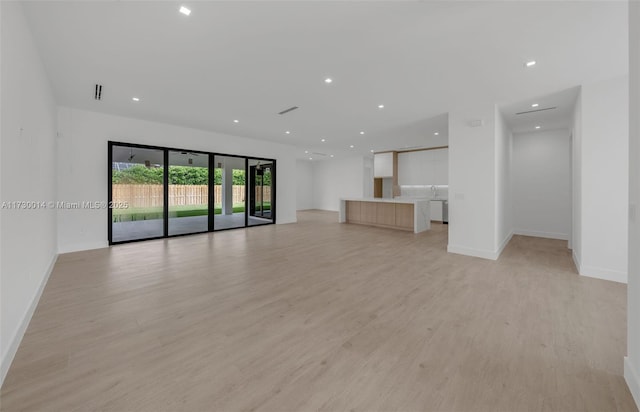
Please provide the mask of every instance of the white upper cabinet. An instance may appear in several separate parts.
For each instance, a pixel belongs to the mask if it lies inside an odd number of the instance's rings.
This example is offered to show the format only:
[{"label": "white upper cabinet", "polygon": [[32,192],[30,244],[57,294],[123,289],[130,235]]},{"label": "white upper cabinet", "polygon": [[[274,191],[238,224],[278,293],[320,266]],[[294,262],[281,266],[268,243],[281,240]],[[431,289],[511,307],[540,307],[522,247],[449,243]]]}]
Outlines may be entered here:
[{"label": "white upper cabinet", "polygon": [[385,178],[393,176],[393,154],[391,151],[386,153],[380,153],[374,155],[374,177],[379,178]]},{"label": "white upper cabinet", "polygon": [[398,185],[448,185],[448,149],[427,150],[401,153],[398,154]]},{"label": "white upper cabinet", "polygon": [[439,150],[433,150],[434,168],[435,172],[434,177],[434,184],[439,185],[448,185],[448,149],[441,149]]}]

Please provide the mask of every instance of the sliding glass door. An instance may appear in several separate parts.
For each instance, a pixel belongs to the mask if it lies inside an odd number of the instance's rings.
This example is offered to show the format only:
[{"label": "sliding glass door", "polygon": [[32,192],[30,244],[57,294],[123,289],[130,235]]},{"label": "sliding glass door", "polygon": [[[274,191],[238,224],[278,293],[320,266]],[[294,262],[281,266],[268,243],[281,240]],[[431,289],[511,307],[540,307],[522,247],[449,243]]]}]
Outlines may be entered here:
[{"label": "sliding glass door", "polygon": [[111,221],[111,234],[110,241],[119,242],[160,237],[164,236],[164,175],[165,169],[164,150],[121,145],[112,145],[111,150],[111,203],[119,206],[109,210]]},{"label": "sliding glass door", "polygon": [[208,208],[209,186],[209,155],[204,153],[181,151],[169,151],[169,178],[168,193],[169,208],[168,219],[168,235],[175,235],[204,232],[208,231],[208,220],[209,212]]},{"label": "sliding glass door", "polygon": [[273,191],[272,182],[273,184],[273,163],[269,161],[254,159],[248,159],[249,167],[249,212],[248,225],[251,226],[272,223],[274,214],[273,209],[274,204],[272,195]]},{"label": "sliding glass door", "polygon": [[275,223],[275,160],[150,146],[115,142],[109,142],[109,203],[118,206],[108,210],[108,238],[109,244],[206,232]]},{"label": "sliding glass door", "polygon": [[214,230],[220,230],[234,228],[245,227],[246,211],[246,198],[245,188],[246,176],[245,165],[246,161],[244,157],[226,156],[216,155],[214,158],[215,172],[214,177],[215,202],[214,219]]}]

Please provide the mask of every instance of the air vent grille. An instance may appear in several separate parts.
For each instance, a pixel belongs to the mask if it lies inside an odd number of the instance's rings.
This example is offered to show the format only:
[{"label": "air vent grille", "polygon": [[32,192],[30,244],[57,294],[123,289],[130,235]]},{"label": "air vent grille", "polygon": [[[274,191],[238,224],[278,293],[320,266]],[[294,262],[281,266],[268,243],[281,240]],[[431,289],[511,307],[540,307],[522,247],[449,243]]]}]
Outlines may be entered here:
[{"label": "air vent grille", "polygon": [[278,113],[279,115],[283,115],[299,108],[298,106],[293,106]]},{"label": "air vent grille", "polygon": [[533,110],[521,112],[516,113],[516,115],[519,115],[532,113],[556,109],[558,107],[548,107],[550,108],[545,108]]},{"label": "air vent grille", "polygon": [[95,90],[94,99],[98,101],[100,101],[102,97],[102,90],[103,86],[99,84],[96,84],[95,86]]}]

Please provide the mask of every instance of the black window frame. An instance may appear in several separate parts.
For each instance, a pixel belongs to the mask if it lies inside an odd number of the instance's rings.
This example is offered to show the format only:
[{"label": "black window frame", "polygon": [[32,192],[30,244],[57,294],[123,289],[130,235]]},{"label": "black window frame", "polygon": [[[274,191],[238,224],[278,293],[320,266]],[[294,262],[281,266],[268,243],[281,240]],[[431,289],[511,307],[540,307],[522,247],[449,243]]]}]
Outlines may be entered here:
[{"label": "black window frame", "polygon": [[[107,215],[108,229],[108,246],[144,241],[196,235],[228,230],[244,229],[268,225],[276,224],[276,181],[277,159],[246,155],[242,155],[169,147],[114,141],[108,140],[108,179],[107,198],[109,207]],[[144,238],[113,242],[113,211],[111,207],[113,200],[113,171],[113,146],[158,150],[162,150],[164,162],[163,183],[163,196],[164,200],[163,217],[163,235]],[[216,229],[214,221],[215,199],[214,191],[215,169],[215,156],[244,158],[245,174],[248,173],[249,159],[273,163],[272,180],[272,217],[271,221],[258,225],[248,225],[248,176],[245,177],[245,213],[244,226]],[[209,168],[208,183],[209,188],[208,201],[208,230],[191,233],[169,235],[168,231],[169,219],[169,155],[171,151],[187,152],[207,155]]]}]

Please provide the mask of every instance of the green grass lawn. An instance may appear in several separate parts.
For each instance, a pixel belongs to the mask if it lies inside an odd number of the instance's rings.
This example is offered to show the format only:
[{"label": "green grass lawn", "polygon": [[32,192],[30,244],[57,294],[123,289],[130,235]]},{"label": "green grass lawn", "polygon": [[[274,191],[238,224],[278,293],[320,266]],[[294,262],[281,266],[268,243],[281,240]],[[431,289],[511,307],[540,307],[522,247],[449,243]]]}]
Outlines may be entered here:
[{"label": "green grass lawn", "polygon": [[[153,207],[151,208],[139,208],[117,209],[113,209],[113,222],[146,220],[159,219],[163,218],[163,207]],[[169,210],[169,217],[207,216],[208,210],[208,205],[182,205],[180,206],[171,206]],[[233,213],[243,213],[245,210],[244,203],[238,203],[233,206]],[[215,205],[214,212],[217,216],[222,213],[222,209],[221,205]],[[270,204],[265,202],[264,209],[270,210]]]}]

